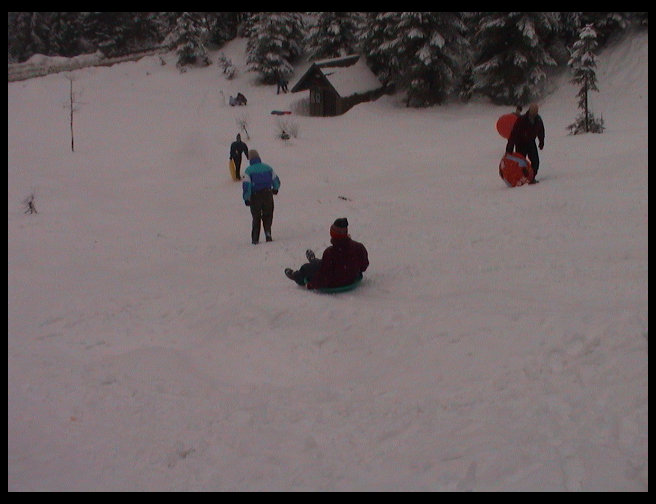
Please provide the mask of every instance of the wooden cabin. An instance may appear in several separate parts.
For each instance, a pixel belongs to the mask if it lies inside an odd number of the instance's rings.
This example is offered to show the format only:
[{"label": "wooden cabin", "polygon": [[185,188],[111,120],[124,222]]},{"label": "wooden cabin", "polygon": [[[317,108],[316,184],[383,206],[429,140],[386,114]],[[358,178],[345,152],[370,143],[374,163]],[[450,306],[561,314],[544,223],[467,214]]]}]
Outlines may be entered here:
[{"label": "wooden cabin", "polygon": [[348,56],[312,62],[308,69],[304,72],[296,84],[292,87],[291,92],[309,90],[309,110],[311,116],[334,116],[343,114],[355,105],[361,102],[375,100],[383,94],[384,87],[359,55]]}]

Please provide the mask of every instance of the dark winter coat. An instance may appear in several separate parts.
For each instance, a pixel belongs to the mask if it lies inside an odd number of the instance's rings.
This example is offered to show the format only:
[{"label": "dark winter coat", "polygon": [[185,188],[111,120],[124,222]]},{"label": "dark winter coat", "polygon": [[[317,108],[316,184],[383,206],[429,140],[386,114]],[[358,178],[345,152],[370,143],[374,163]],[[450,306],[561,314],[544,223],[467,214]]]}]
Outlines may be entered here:
[{"label": "dark winter coat", "polygon": [[324,252],[321,261],[321,266],[319,270],[312,278],[308,286],[309,289],[339,287],[351,284],[366,270],[369,265],[368,254],[364,245],[351,239],[347,234],[345,237],[335,238],[331,239],[332,246],[328,247]]},{"label": "dark winter coat", "polygon": [[237,140],[231,144],[230,149],[230,158],[232,159],[241,161],[241,154],[243,153],[248,160],[248,148],[246,144],[241,140]]},{"label": "dark winter coat", "polygon": [[541,149],[544,145],[545,131],[543,122],[539,114],[535,116],[533,120],[530,119],[528,112],[518,118],[514,125],[507,144],[506,152],[513,152],[514,148],[519,147],[519,150],[525,149],[530,144],[534,144],[536,138],[538,139]]}]

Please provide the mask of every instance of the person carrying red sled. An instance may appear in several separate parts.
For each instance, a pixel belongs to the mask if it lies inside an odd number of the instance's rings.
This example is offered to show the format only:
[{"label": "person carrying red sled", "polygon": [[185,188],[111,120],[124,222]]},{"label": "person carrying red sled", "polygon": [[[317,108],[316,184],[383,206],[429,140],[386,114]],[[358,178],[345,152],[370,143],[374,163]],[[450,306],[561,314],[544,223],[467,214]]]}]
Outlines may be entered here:
[{"label": "person carrying red sled", "polygon": [[[544,148],[545,130],[542,119],[538,113],[538,105],[534,103],[529,106],[527,113],[520,116],[515,123],[511,132],[506,148],[506,153],[518,152],[528,158],[531,163],[534,175],[533,180],[529,183],[535,183],[535,176],[537,176],[540,161],[538,154],[538,147],[541,151]],[[536,146],[535,139],[539,140],[538,146]]]}]

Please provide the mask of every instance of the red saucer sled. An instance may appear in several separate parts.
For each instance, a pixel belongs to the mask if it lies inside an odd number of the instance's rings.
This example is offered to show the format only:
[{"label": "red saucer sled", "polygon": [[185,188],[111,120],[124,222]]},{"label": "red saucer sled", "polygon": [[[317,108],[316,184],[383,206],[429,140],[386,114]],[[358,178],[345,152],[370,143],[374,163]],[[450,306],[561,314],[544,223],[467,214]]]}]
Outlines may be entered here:
[{"label": "red saucer sled", "polygon": [[511,113],[503,115],[497,120],[496,124],[496,128],[499,134],[504,138],[509,139],[511,133],[515,123],[519,117],[515,114]]},{"label": "red saucer sled", "polygon": [[535,175],[530,162],[527,158],[518,152],[512,153],[505,153],[499,164],[499,175],[509,187],[515,187],[530,183],[534,181]]}]

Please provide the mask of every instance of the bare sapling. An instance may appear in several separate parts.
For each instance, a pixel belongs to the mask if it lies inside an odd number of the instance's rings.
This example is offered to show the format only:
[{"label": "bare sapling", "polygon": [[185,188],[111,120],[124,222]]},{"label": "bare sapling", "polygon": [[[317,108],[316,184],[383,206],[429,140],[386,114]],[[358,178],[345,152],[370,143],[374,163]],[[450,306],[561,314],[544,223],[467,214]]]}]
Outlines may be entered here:
[{"label": "bare sapling", "polygon": [[78,97],[76,93],[74,93],[73,87],[74,77],[69,74],[66,77],[69,82],[69,99],[67,105],[69,111],[70,123],[71,145],[71,151],[75,153],[74,121],[74,114],[78,109],[79,102],[77,101]]},{"label": "bare sapling", "polygon": [[29,196],[24,199],[23,204],[25,208],[24,214],[38,214],[38,210],[37,212],[34,201],[35,199],[35,195],[33,191]]},{"label": "bare sapling", "polygon": [[246,139],[250,139],[250,136],[247,129],[248,125],[248,119],[247,115],[243,115],[239,117],[235,117],[235,120],[239,129],[239,130],[244,132],[246,136]]},{"label": "bare sapling", "polygon": [[288,141],[291,137],[298,138],[299,130],[300,128],[299,123],[293,120],[288,120],[278,119],[277,124],[277,137]]}]

